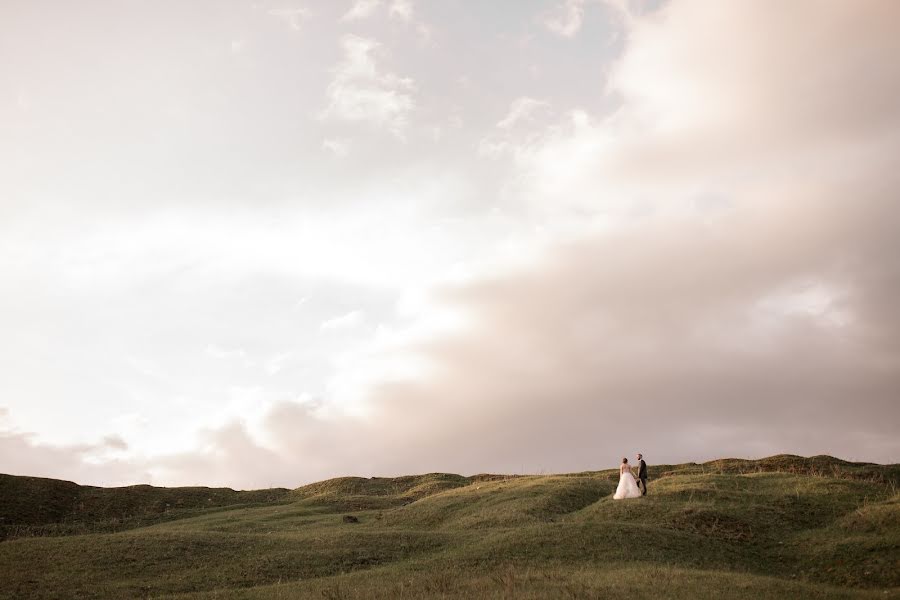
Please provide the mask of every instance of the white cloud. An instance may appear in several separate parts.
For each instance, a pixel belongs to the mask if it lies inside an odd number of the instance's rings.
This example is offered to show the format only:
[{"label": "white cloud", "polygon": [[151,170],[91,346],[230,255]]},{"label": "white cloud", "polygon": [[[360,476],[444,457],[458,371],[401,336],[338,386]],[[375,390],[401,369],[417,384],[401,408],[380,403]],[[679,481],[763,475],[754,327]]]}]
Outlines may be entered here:
[{"label": "white cloud", "polygon": [[411,94],[415,89],[413,79],[381,72],[373,55],[380,45],[377,41],[353,35],[344,35],[340,41],[346,57],[334,70],[334,77],[327,90],[330,105],[322,112],[322,117],[354,122],[364,122],[386,129],[401,138],[408,123],[409,114],[415,107],[415,102]]},{"label": "white cloud", "polygon": [[423,22],[418,22],[415,26],[416,33],[422,42],[426,43],[431,43],[433,34],[433,30],[431,26]]},{"label": "white cloud", "polygon": [[503,156],[510,148],[509,142],[489,136],[480,140],[477,147],[478,156],[493,159],[497,159]]},{"label": "white cloud", "polygon": [[231,361],[235,361],[243,367],[248,368],[256,366],[256,362],[244,349],[238,348],[233,349],[225,348],[215,344],[208,344],[205,350],[205,354],[210,357],[218,360]]},{"label": "white cloud", "polygon": [[350,149],[350,142],[345,139],[330,138],[323,140],[322,145],[323,149],[331,153],[338,158],[343,158],[349,155]]},{"label": "white cloud", "polygon": [[378,9],[381,4],[381,0],[356,0],[349,10],[340,18],[344,21],[357,20],[368,18]]},{"label": "white cloud", "polygon": [[632,6],[629,4],[629,0],[599,0],[605,5],[627,25],[631,24],[636,17],[641,13],[640,7],[634,7],[638,10],[632,10]]},{"label": "white cloud", "polygon": [[522,120],[528,120],[535,111],[543,107],[550,106],[546,101],[537,100],[529,97],[520,97],[512,102],[508,113],[502,120],[497,123],[497,127],[505,129],[510,128]]},{"label": "white cloud", "polygon": [[410,22],[412,19],[414,10],[412,0],[393,0],[389,8],[389,16],[392,18],[397,18],[405,22]]},{"label": "white cloud", "polygon": [[852,296],[847,289],[837,289],[821,281],[794,283],[766,294],[757,301],[760,316],[771,321],[784,321],[791,317],[807,317],[814,320],[820,326],[845,327],[853,323],[853,316],[848,307]]},{"label": "white cloud", "polygon": [[215,344],[209,344],[205,350],[206,354],[217,359],[226,359],[237,358],[243,360],[247,358],[246,352],[242,349],[229,349],[223,348]]},{"label": "white cloud", "polygon": [[541,23],[550,31],[556,34],[566,37],[572,37],[576,35],[582,26],[584,15],[584,8],[585,0],[566,0],[551,11],[544,15],[540,19]]},{"label": "white cloud", "polygon": [[353,329],[363,323],[365,317],[363,312],[359,310],[354,310],[345,314],[334,317],[324,321],[320,325],[320,329],[324,331]]},{"label": "white cloud", "polygon": [[285,364],[294,357],[294,353],[290,351],[275,354],[267,359],[264,364],[264,369],[270,376],[278,373],[283,369]]},{"label": "white cloud", "polygon": [[310,10],[306,8],[299,7],[297,8],[291,8],[269,9],[268,14],[279,18],[285,21],[293,30],[298,31],[301,29],[301,22],[309,18],[312,14]]},{"label": "white cloud", "polygon": [[548,109],[550,105],[545,101],[523,96],[514,100],[511,104],[508,112],[496,125],[497,131],[492,132],[480,140],[477,148],[479,156],[496,159],[508,154],[514,154],[520,153],[534,140],[543,136],[543,128],[536,132],[533,128],[521,127],[526,124],[534,124],[535,114],[539,111]]}]

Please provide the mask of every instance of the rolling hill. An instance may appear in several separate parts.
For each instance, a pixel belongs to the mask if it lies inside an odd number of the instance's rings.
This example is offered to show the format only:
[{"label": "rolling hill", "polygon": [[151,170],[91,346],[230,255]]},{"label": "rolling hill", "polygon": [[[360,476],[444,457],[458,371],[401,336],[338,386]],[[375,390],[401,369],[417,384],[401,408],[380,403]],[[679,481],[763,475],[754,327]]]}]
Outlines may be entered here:
[{"label": "rolling hill", "polygon": [[728,459],[699,464],[650,466],[650,496],[636,500],[612,501],[616,470],[558,475],[524,476],[432,474],[391,478],[340,478],[296,488],[239,492],[228,489],[151,487],[95,488],[57,480],[0,475],[0,598],[176,598],[181,599],[400,598],[900,598],[900,466],[852,463],[825,456],[807,458],[783,455],[755,461]]}]

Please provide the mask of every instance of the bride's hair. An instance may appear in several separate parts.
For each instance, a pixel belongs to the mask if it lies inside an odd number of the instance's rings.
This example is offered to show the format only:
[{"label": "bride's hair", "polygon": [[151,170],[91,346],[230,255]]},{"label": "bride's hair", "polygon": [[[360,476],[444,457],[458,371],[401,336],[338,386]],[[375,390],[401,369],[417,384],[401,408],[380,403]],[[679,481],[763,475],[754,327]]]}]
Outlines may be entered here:
[{"label": "bride's hair", "polygon": [[628,459],[623,457],[622,462],[623,464],[627,464],[628,463]]}]

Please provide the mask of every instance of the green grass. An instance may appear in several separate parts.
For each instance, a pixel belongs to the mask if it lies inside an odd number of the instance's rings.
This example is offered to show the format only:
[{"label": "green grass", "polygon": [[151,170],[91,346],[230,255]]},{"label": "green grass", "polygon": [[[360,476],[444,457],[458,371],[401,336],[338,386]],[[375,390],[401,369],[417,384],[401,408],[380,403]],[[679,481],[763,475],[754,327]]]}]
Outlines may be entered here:
[{"label": "green grass", "polygon": [[[617,502],[611,498],[618,475],[613,471],[544,476],[474,476],[435,474],[394,478],[339,478],[291,490],[239,491],[202,488],[90,488],[52,480],[0,476],[0,517],[6,539],[0,543],[0,598],[176,598],[180,599],[383,598],[900,598],[900,467],[856,464],[825,457],[778,456],[758,461],[724,460],[703,464],[652,466],[649,497]],[[360,523],[343,523],[343,515],[355,515]]]}]

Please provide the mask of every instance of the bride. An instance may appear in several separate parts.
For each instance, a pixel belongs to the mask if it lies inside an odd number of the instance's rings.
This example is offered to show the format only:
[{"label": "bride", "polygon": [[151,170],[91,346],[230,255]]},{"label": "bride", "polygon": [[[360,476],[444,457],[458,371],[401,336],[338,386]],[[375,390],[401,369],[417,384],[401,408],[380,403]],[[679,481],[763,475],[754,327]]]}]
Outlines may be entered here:
[{"label": "bride", "polygon": [[620,478],[618,486],[614,495],[614,499],[619,500],[619,499],[636,498],[641,497],[641,491],[636,482],[628,462],[628,458],[623,458],[620,468]]}]

